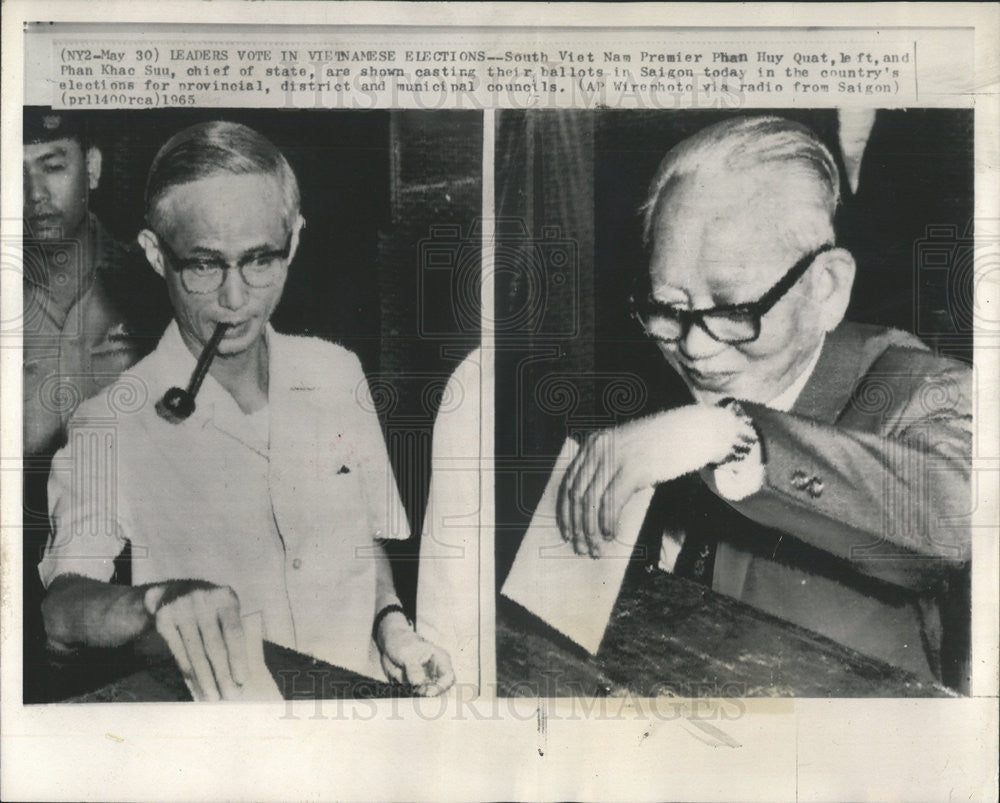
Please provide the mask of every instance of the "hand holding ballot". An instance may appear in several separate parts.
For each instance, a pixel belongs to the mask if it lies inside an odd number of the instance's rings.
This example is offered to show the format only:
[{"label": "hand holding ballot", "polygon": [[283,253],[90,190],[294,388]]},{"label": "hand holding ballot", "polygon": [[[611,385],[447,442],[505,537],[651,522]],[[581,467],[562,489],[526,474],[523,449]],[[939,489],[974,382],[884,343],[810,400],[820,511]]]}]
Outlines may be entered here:
[{"label": "hand holding ballot", "polygon": [[249,674],[246,640],[240,616],[239,602],[232,589],[197,580],[181,580],[149,586],[144,595],[144,605],[153,619],[157,631],[167,644],[195,701],[238,699]]},{"label": "hand holding ballot", "polygon": [[562,536],[556,524],[556,509],[565,467],[570,466],[581,448],[574,439],[568,438],[564,444],[503,587],[501,593],[538,617],[594,655],[598,652],[653,493],[652,489],[641,490],[631,495],[615,525],[615,537],[605,544],[598,561],[576,551]]},{"label": "hand holding ballot", "polygon": [[629,499],[637,492],[726,459],[740,436],[741,422],[725,408],[701,404],[691,404],[591,434],[573,459],[562,480],[557,507],[558,524],[564,540],[572,543],[577,554],[601,555],[603,543],[616,537],[615,525]]},{"label": "hand holding ballot", "polygon": [[236,700],[251,701],[281,700],[281,696],[264,662],[263,649],[263,622],[260,615],[241,616],[239,600],[231,588],[197,580],[174,580],[138,586],[115,585],[106,590],[94,579],[76,575],[62,575],[52,582],[45,610],[50,645],[58,649],[71,650],[79,646],[116,647],[132,642],[153,631],[161,637],[143,647],[158,656],[166,648],[174,660],[194,701]]}]

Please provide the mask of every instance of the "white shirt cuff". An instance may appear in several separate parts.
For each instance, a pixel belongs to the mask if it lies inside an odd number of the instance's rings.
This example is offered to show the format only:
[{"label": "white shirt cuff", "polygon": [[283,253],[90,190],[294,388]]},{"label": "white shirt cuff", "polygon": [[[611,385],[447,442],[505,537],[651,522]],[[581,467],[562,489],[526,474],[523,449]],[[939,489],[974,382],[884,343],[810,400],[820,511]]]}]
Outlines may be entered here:
[{"label": "white shirt cuff", "polygon": [[749,452],[742,460],[729,462],[714,468],[713,478],[720,494],[729,501],[739,501],[761,489],[764,481],[764,468],[760,443],[756,441]]},{"label": "white shirt cuff", "polygon": [[685,535],[683,531],[669,531],[663,534],[661,541],[660,551],[657,568],[665,572],[672,573],[683,545]]}]

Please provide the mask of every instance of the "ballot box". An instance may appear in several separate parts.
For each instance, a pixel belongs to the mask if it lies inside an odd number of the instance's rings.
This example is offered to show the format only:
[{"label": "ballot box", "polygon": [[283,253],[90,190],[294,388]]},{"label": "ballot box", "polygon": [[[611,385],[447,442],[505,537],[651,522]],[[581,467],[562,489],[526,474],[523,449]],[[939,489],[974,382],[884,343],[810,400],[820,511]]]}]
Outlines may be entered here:
[{"label": "ballot box", "polygon": [[626,574],[598,652],[594,656],[509,599],[499,597],[497,623],[497,675],[499,696],[561,697],[598,697],[607,696],[719,698],[770,697],[947,697],[958,696],[946,687],[923,681],[905,671],[856,652],[826,638],[712,591],[709,587],[665,572],[634,566]]}]

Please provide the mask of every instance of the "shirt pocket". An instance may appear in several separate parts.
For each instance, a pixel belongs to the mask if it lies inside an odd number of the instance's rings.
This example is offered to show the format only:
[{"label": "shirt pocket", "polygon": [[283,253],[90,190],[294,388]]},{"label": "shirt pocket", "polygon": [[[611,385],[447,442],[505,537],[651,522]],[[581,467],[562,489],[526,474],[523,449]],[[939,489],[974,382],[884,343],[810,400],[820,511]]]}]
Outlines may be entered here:
[{"label": "shirt pocket", "polygon": [[317,450],[310,450],[300,455],[293,472],[285,475],[286,481],[282,483],[286,492],[279,496],[288,503],[280,506],[282,511],[296,520],[296,529],[305,536],[305,540],[319,544],[331,541],[354,544],[371,541],[372,535],[370,506],[361,470],[357,464],[345,461],[335,453],[317,454]]},{"label": "shirt pocket", "polygon": [[[325,504],[338,528],[354,530],[361,527],[367,531],[370,517],[370,507],[360,468],[343,464],[336,472],[321,480],[322,488],[318,489],[323,495]],[[370,538],[370,531],[365,537]]]}]

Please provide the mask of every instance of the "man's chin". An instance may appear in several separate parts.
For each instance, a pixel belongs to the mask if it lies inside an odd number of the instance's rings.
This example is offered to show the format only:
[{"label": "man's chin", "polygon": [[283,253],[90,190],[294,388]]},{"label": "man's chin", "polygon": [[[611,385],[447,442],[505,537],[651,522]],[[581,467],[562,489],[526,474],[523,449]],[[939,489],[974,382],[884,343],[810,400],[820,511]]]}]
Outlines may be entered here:
[{"label": "man's chin", "polygon": [[766,403],[770,398],[761,388],[738,381],[726,382],[714,382],[710,384],[698,384],[689,381],[688,386],[694,396],[698,401],[708,404],[715,404],[726,398],[734,398],[744,401]]},{"label": "man's chin", "polygon": [[57,224],[47,225],[43,225],[39,224],[25,230],[24,235],[26,240],[45,241],[55,241],[65,239],[63,226]]},{"label": "man's chin", "polygon": [[244,353],[250,349],[252,343],[248,341],[241,341],[227,342],[223,341],[216,349],[217,356],[224,358],[237,356]]},{"label": "man's chin", "polygon": [[681,368],[683,378],[694,396],[700,400],[713,402],[731,396],[737,396],[739,392],[739,385],[738,376],[734,373],[725,373],[719,372],[712,374],[705,374]]}]

